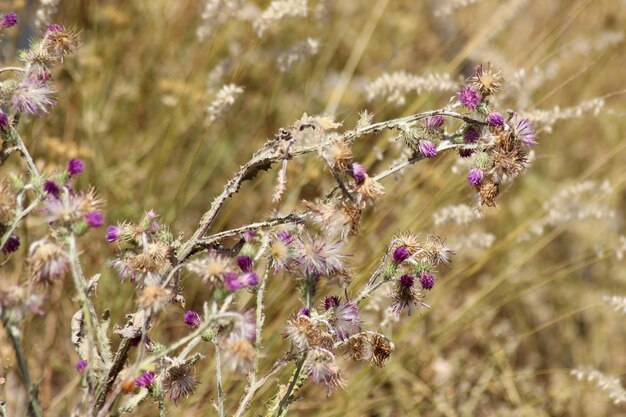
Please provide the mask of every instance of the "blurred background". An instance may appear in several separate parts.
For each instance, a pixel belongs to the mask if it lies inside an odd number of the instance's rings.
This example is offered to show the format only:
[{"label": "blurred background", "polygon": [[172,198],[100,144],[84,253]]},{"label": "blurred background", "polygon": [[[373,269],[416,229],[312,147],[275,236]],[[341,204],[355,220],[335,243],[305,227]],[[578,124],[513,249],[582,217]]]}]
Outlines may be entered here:
[{"label": "blurred background", "polygon": [[[48,116],[21,121],[20,132],[43,170],[60,169],[72,157],[84,158],[87,168],[79,182],[94,185],[106,204],[107,224],[139,219],[153,208],[175,232],[189,236],[211,201],[239,165],[280,128],[307,114],[332,114],[351,129],[365,108],[379,121],[444,106],[476,64],[490,62],[501,71],[506,83],[498,106],[515,109],[534,119],[540,135],[531,169],[503,192],[497,208],[473,212],[476,200],[455,154],[447,154],[411,167],[401,177],[385,179],[386,197],[364,215],[362,233],[351,242],[352,264],[358,275],[350,290],[362,285],[394,234],[405,231],[440,234],[458,252],[450,269],[438,271],[438,284],[428,297],[431,310],[395,321],[384,312],[390,301],[385,294],[371,302],[364,315],[368,326],[394,339],[396,350],[383,370],[341,360],[347,386],[328,397],[324,388],[308,382],[290,414],[301,416],[626,416],[625,404],[615,405],[608,392],[570,374],[573,369],[590,367],[626,382],[626,318],[604,296],[626,296],[626,140],[626,70],[626,2],[617,0],[470,0],[416,1],[404,0],[284,1],[285,17],[264,13],[270,1],[131,0],[60,0],[56,9],[46,1],[4,0],[0,12],[17,11],[22,24],[5,32],[0,48],[3,65],[15,64],[16,50],[41,33],[36,21],[48,21],[79,29],[82,46],[55,74],[59,103]],[[41,397],[48,416],[67,416],[80,396],[79,377],[72,366],[78,359],[69,340],[69,320],[75,309],[71,280],[49,293],[45,316],[35,318],[23,329],[32,375],[41,382]],[[87,274],[102,272],[97,301],[99,309],[111,308],[118,324],[133,306],[134,286],[120,282],[107,263],[113,256],[101,232],[92,232],[81,240]],[[235,227],[275,214],[271,199],[276,170],[247,183],[220,215],[212,230]],[[281,214],[295,208],[302,198],[313,199],[333,184],[333,178],[315,155],[289,165],[288,188],[280,207]],[[269,282],[265,349],[273,358],[289,347],[279,334],[288,316],[300,306],[296,297],[284,297],[294,280],[278,275]],[[12,352],[3,334],[0,338],[0,397],[5,398],[13,416],[25,415],[24,396]],[[170,406],[170,415],[211,415],[215,388],[210,350],[204,347],[209,358],[198,367],[201,383],[195,395]],[[393,134],[382,134],[358,143],[353,150],[369,171],[383,170],[399,153]],[[171,340],[185,333],[181,307],[171,306],[158,318],[156,340]],[[185,280],[186,307],[200,310],[207,293],[199,281]],[[228,408],[234,410],[246,379],[230,374],[226,382]],[[46,230],[35,216],[21,232],[23,249]],[[0,272],[5,283],[16,280],[25,272],[19,254]],[[262,413],[276,386],[268,383],[248,415]],[[135,416],[154,415],[157,406],[145,403]],[[0,170],[3,177],[17,166],[9,164]],[[296,4],[307,3],[306,17]],[[47,3],[49,15],[36,12]]]}]

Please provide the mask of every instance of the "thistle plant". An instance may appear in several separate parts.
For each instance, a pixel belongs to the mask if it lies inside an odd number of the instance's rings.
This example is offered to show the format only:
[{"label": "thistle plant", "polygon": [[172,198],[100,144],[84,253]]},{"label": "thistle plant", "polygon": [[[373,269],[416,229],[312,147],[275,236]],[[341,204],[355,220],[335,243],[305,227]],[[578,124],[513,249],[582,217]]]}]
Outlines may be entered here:
[{"label": "thistle plant", "polygon": [[[208,206],[191,236],[178,235],[154,210],[117,224],[105,224],[105,205],[93,188],[78,185],[78,178],[91,167],[79,159],[68,160],[66,168],[50,174],[39,171],[29,151],[30,138],[22,139],[20,119],[48,114],[55,105],[54,71],[79,47],[76,32],[53,23],[20,56],[22,66],[0,68],[1,73],[11,74],[0,83],[2,145],[0,163],[21,157],[24,167],[0,182],[0,247],[3,253],[2,267],[8,267],[15,252],[24,251],[28,263],[18,282],[0,292],[0,318],[13,349],[28,398],[30,416],[44,416],[37,385],[28,371],[34,364],[24,355],[20,328],[32,314],[47,314],[46,296],[65,279],[72,279],[76,309],[66,331],[76,350],[75,369],[81,380],[72,416],[95,416],[129,414],[141,406],[156,408],[163,417],[169,406],[195,394],[198,383],[215,386],[215,407],[219,416],[244,416],[262,388],[278,380],[266,410],[266,416],[285,416],[305,384],[316,384],[329,395],[345,386],[340,358],[382,368],[396,349],[411,349],[403,340],[394,341],[362,319],[362,310],[375,293],[383,293],[389,309],[399,318],[428,311],[428,295],[446,282],[437,276],[441,268],[450,268],[455,252],[442,236],[403,230],[389,241],[380,243],[381,258],[372,272],[352,262],[348,244],[368,238],[359,233],[362,220],[386,194],[384,180],[429,159],[438,159],[442,153],[455,152],[465,161],[468,188],[474,191],[476,207],[495,206],[501,191],[526,169],[529,155],[538,138],[531,122],[518,112],[497,108],[493,99],[506,85],[493,65],[478,65],[446,107],[379,122],[365,111],[355,127],[345,129],[334,117],[304,115],[291,125],[280,129],[238,169]],[[273,215],[233,229],[211,230],[228,200],[243,190],[246,182],[277,167]],[[135,310],[112,313],[98,297],[99,274],[87,277],[80,259],[89,237],[107,240],[112,251],[109,266],[119,278],[119,285],[133,285]],[[323,193],[300,202],[298,209],[286,210],[282,200],[291,183],[289,165],[312,153],[335,184]],[[264,329],[267,323],[265,295],[269,281],[294,282],[298,292],[285,297],[298,297],[301,305],[287,317],[271,317],[282,322],[284,344],[279,352],[264,347]],[[396,133],[404,148],[406,157],[377,172],[353,155],[353,147],[386,130]],[[199,280],[207,290],[201,311],[186,308],[185,282]],[[184,337],[168,339],[156,337],[162,316],[173,316],[188,329]],[[29,217],[46,224],[45,229],[28,248],[21,248],[20,231]],[[225,375],[245,376],[245,386],[238,397],[224,390]],[[253,25],[260,38],[275,18],[276,11],[270,7]],[[213,380],[202,380],[198,370],[212,360],[216,371]],[[212,120],[234,99],[218,96],[226,105],[211,107]],[[15,15],[6,14],[0,28],[15,25]],[[369,277],[364,285],[356,285],[356,275]],[[121,312],[127,316],[125,322],[111,323]],[[231,96],[244,92],[233,84]],[[293,16],[301,12],[294,4]]]}]

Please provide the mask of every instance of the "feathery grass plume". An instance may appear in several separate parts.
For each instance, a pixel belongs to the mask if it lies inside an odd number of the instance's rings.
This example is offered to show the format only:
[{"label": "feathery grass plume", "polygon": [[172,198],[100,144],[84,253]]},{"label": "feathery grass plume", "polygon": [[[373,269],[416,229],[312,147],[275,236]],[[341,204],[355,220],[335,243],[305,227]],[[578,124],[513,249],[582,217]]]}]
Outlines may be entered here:
[{"label": "feathery grass plume", "polygon": [[626,297],[614,295],[613,296],[605,295],[602,299],[614,309],[619,312],[626,313]]},{"label": "feathery grass plume", "polygon": [[463,225],[471,223],[483,217],[482,213],[474,207],[464,204],[446,206],[433,214],[433,220],[435,225],[441,225],[452,222],[458,225]]},{"label": "feathery grass plume", "polygon": [[307,58],[315,55],[318,53],[320,46],[320,41],[310,37],[297,43],[290,47],[285,51],[280,53],[276,59],[276,65],[280,72],[287,72],[291,67]]},{"label": "feathery grass plume", "polygon": [[591,219],[601,220],[614,218],[616,214],[614,209],[610,208],[607,204],[602,202],[603,197],[610,195],[613,191],[609,181],[605,180],[600,183],[596,181],[588,180],[582,182],[567,186],[562,189],[543,204],[543,214],[539,218],[532,222],[530,229],[526,232],[519,236],[519,240],[527,240],[534,236],[538,236],[543,234],[547,228],[572,222],[583,221]]},{"label": "feathery grass plume", "polygon": [[267,30],[281,20],[287,17],[307,17],[308,11],[308,4],[307,0],[273,0],[269,5],[253,22],[253,28],[259,37],[262,37]]},{"label": "feathery grass plume", "polygon": [[209,105],[207,109],[209,120],[214,121],[225,116],[226,110],[235,103],[238,96],[244,93],[244,89],[236,84],[230,83],[222,86]]},{"label": "feathery grass plume", "polygon": [[201,16],[201,21],[196,30],[196,36],[200,41],[204,41],[213,35],[216,28],[225,23],[232,17],[236,16],[239,11],[247,4],[244,0],[206,0]]},{"label": "feathery grass plume", "polygon": [[603,390],[606,391],[612,401],[617,405],[624,403],[626,403],[626,391],[623,387],[618,377],[615,377],[606,375],[598,370],[589,367],[585,368],[577,368],[570,373],[580,381],[584,380],[593,383]]},{"label": "feathery grass plume", "polygon": [[481,0],[440,0],[437,4],[434,10],[434,15],[439,18],[448,16],[458,10],[469,6],[480,1]]},{"label": "feathery grass plume", "polygon": [[601,97],[584,101],[573,107],[562,108],[558,105],[550,110],[532,110],[526,113],[526,116],[542,129],[549,133],[553,131],[553,127],[557,122],[570,119],[579,118],[586,114],[590,114],[597,117],[605,107],[605,99]]},{"label": "feathery grass plume", "polygon": [[452,81],[449,74],[430,73],[422,76],[415,75],[402,71],[390,73],[384,73],[376,79],[368,83],[365,87],[366,96],[368,101],[372,101],[377,98],[384,98],[388,103],[392,103],[398,106],[402,106],[406,104],[406,94],[413,92],[419,95],[426,92],[446,92],[455,91],[458,87],[457,83]]},{"label": "feathery grass plume", "polygon": [[35,13],[35,26],[41,30],[47,27],[51,23],[52,17],[57,12],[60,0],[39,0],[39,6]]}]

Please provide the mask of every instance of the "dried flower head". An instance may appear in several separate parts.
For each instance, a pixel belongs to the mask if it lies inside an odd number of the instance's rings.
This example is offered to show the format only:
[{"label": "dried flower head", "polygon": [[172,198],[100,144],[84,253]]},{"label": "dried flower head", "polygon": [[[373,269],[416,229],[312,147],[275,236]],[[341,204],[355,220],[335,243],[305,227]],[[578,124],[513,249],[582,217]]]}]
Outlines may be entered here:
[{"label": "dried flower head", "polygon": [[329,393],[334,389],[342,386],[341,374],[339,368],[336,363],[335,357],[331,351],[319,347],[315,347],[310,350],[304,365],[304,372],[316,383],[324,383]]},{"label": "dried flower head", "polygon": [[475,89],[484,97],[488,96],[498,91],[502,90],[502,78],[499,71],[495,71],[490,63],[488,63],[486,68],[481,64],[477,65],[474,73],[468,80],[471,85]]},{"label": "dried flower head", "polygon": [[352,150],[346,142],[341,140],[334,140],[322,149],[323,156],[329,163],[332,169],[337,172],[347,172],[351,166],[353,157]]},{"label": "dried flower head", "polygon": [[31,244],[29,251],[28,262],[28,266],[29,274],[34,283],[40,285],[49,285],[64,278],[69,269],[69,260],[65,251],[61,246],[46,239],[42,239]]},{"label": "dried flower head", "polygon": [[343,340],[360,331],[361,325],[361,321],[357,305],[349,301],[340,299],[337,297],[326,297],[324,304],[325,309],[330,312],[331,316],[330,321],[334,328],[339,340]]},{"label": "dried flower head", "polygon": [[287,324],[283,332],[283,337],[292,343],[296,347],[301,350],[305,350],[311,346],[320,346],[330,348],[332,348],[333,343],[332,338],[329,334],[323,331],[314,319],[305,314],[298,314],[298,315],[288,320]]},{"label": "dried flower head", "polygon": [[296,255],[295,260],[306,275],[331,275],[344,269],[344,260],[346,256],[343,252],[343,242],[339,240],[330,241],[325,237],[318,235],[305,233],[298,236],[294,243],[294,251]]},{"label": "dried flower head", "polygon": [[355,335],[344,341],[341,346],[345,355],[356,361],[368,361],[373,365],[383,368],[385,363],[395,348],[394,344],[385,336],[376,332],[366,331]]},{"label": "dried flower head", "polygon": [[152,310],[153,311],[157,311],[164,307],[171,299],[171,291],[158,285],[147,285],[143,290],[137,300],[139,306],[143,308]]},{"label": "dried flower head", "polygon": [[220,349],[223,349],[225,362],[230,365],[231,369],[234,371],[246,372],[253,364],[256,357],[256,350],[249,340],[242,338],[226,338],[220,342]]},{"label": "dried flower head", "polygon": [[481,203],[490,207],[495,207],[496,205],[495,200],[499,194],[499,189],[498,184],[490,181],[484,181],[479,185],[478,190],[481,201]]},{"label": "dried flower head", "polygon": [[186,363],[181,365],[174,365],[167,370],[163,379],[163,384],[164,390],[169,396],[169,398],[175,402],[181,397],[185,398],[193,394],[198,385],[198,381],[194,374],[194,366]]},{"label": "dried flower head", "polygon": [[233,269],[231,259],[211,251],[207,257],[194,259],[185,266],[188,270],[197,274],[200,276],[205,284],[209,284],[213,286],[221,285],[223,283],[225,274]]}]

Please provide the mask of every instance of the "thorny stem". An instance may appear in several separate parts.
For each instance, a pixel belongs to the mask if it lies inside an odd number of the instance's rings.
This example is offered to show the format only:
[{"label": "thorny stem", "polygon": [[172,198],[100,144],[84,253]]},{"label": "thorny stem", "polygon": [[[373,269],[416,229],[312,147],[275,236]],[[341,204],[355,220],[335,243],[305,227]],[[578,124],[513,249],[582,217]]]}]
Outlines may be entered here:
[{"label": "thorny stem", "polygon": [[21,374],[23,384],[27,390],[29,398],[29,414],[33,417],[40,417],[43,415],[41,406],[38,397],[38,387],[32,383],[26,360],[22,352],[21,347],[19,330],[3,315],[2,318],[2,322],[6,330],[7,335],[9,338],[15,354]]},{"label": "thorny stem", "polygon": [[218,407],[219,417],[225,417],[224,400],[224,392],[222,382],[222,373],[221,354],[220,350],[219,343],[215,342],[215,351],[216,373],[216,378],[218,398]]},{"label": "thorny stem", "polygon": [[302,356],[298,361],[291,380],[290,384],[285,394],[279,403],[277,411],[274,417],[281,417],[283,413],[283,409],[285,412],[292,401],[292,393],[300,377],[301,372],[303,368],[304,363],[306,360],[308,352],[304,352]]},{"label": "thorny stem", "polygon": [[[285,158],[284,153],[276,145],[276,141],[268,141],[260,150],[256,152],[248,162],[242,166],[232,179],[228,182],[223,190],[213,201],[210,207],[203,215],[197,228],[191,238],[183,244],[177,255],[178,262],[182,262],[192,254],[194,248],[210,228],[221,209],[229,198],[237,192],[243,182],[254,177],[261,170],[269,169],[272,164]],[[450,110],[442,109],[417,114],[406,117],[394,119],[373,124],[345,132],[340,138],[349,143],[360,137],[387,129],[393,129],[406,126],[425,118],[436,115],[459,119],[471,124],[484,124],[484,122]],[[291,151],[291,157],[307,154],[319,150],[319,145],[305,146]]]},{"label": "thorny stem", "polygon": [[257,353],[254,360],[253,368],[249,374],[249,378],[245,396],[240,403],[236,413],[234,417],[240,417],[245,411],[247,405],[252,398],[256,390],[255,386],[256,386],[258,377],[259,357],[259,353],[261,349],[261,334],[265,318],[264,309],[264,295],[271,265],[271,262],[268,258],[268,263],[264,274],[258,286],[256,297],[256,324],[255,345],[255,349]]}]

